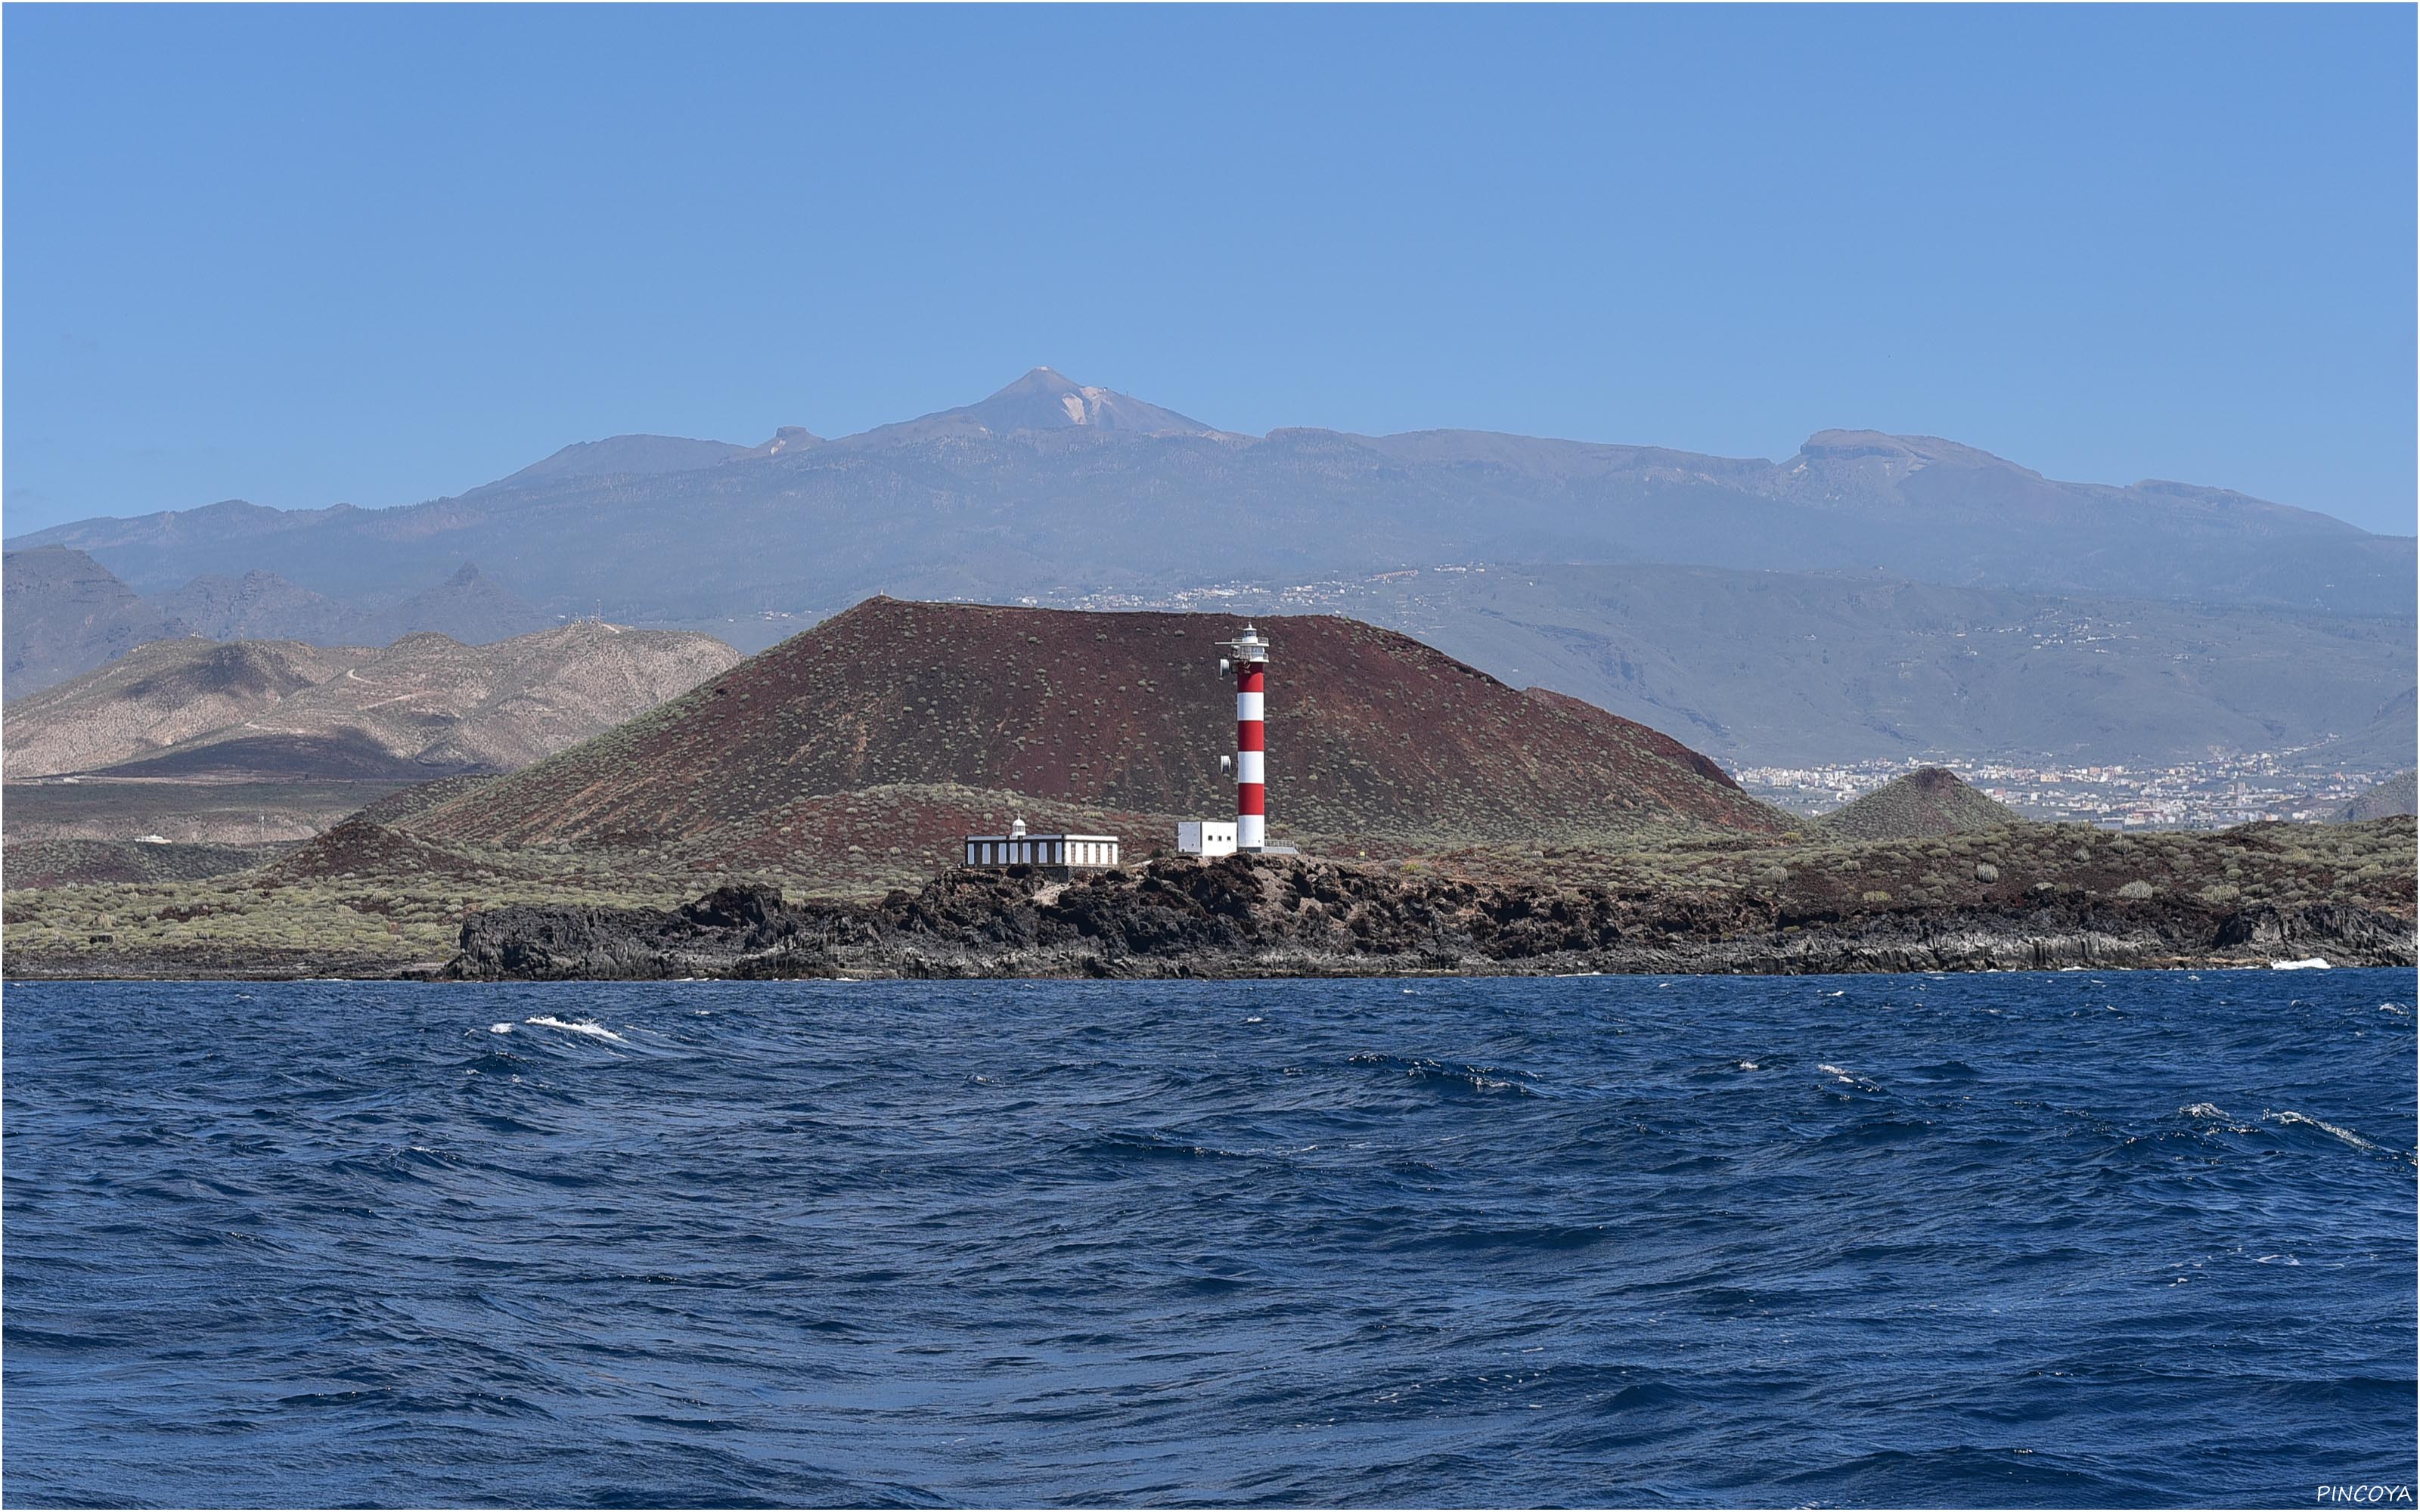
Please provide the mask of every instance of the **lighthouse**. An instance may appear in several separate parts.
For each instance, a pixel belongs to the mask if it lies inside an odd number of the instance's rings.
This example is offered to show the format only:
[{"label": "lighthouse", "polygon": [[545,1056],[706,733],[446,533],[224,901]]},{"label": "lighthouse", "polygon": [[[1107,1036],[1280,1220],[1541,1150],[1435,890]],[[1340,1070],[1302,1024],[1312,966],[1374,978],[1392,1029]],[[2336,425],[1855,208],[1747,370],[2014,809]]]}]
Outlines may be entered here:
[{"label": "lighthouse", "polygon": [[1264,715],[1264,674],[1269,645],[1249,622],[1238,639],[1219,644],[1233,655],[1221,660],[1221,671],[1232,670],[1235,675],[1237,735],[1233,765],[1237,795],[1236,805],[1235,849],[1253,854],[1265,849],[1265,795]]}]

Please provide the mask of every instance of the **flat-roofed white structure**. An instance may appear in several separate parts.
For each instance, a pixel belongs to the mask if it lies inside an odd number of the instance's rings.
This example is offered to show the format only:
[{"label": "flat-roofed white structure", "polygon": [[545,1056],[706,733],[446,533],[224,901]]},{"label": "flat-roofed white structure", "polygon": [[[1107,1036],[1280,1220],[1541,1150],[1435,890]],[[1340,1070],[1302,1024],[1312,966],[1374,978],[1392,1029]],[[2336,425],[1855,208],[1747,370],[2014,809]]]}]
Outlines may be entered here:
[{"label": "flat-roofed white structure", "polygon": [[1236,851],[1238,826],[1235,821],[1191,820],[1179,822],[1177,849],[1180,855],[1211,857],[1232,855]]},{"label": "flat-roofed white structure", "polygon": [[1065,833],[1048,834],[1028,833],[1021,819],[1015,820],[1006,834],[966,836],[964,842],[964,866],[992,868],[1026,865],[1078,870],[1118,866],[1120,842],[1117,836]]}]

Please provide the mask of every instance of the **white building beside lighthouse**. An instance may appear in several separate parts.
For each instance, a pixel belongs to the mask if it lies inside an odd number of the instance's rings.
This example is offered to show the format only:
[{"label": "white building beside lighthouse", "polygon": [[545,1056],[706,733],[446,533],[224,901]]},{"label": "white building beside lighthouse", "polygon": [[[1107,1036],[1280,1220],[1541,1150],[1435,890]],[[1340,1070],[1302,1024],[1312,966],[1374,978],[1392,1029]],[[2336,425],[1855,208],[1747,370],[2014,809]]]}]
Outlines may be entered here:
[{"label": "white building beside lighthouse", "polygon": [[969,868],[1043,867],[1072,871],[1115,867],[1119,864],[1120,843],[1117,836],[1065,833],[1029,833],[1022,819],[1018,816],[1004,834],[965,836],[963,864]]}]

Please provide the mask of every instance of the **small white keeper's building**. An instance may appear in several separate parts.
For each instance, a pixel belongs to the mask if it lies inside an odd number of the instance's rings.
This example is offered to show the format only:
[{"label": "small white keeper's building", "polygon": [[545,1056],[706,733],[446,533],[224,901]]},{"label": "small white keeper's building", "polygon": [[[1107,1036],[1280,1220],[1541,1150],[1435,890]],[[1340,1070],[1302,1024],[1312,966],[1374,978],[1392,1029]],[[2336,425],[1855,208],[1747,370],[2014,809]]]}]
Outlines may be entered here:
[{"label": "small white keeper's building", "polygon": [[1077,870],[1114,867],[1119,864],[1119,841],[1117,836],[1075,834],[1029,834],[1021,818],[1014,820],[1007,833],[995,835],[970,835],[965,838],[964,866],[971,867],[1035,866]]},{"label": "small white keeper's building", "polygon": [[1177,851],[1182,856],[1210,857],[1229,856],[1236,853],[1238,826],[1234,820],[1187,820],[1179,822]]}]

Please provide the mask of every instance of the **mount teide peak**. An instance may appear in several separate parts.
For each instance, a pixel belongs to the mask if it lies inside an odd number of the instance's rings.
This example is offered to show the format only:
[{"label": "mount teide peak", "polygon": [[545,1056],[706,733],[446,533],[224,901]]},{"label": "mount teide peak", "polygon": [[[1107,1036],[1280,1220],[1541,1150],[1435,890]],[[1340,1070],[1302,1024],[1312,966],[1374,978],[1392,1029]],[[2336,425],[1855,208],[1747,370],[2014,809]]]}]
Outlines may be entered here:
[{"label": "mount teide peak", "polygon": [[1107,388],[1078,384],[1045,365],[1037,367],[979,402],[873,429],[851,440],[862,442],[891,441],[953,435],[1007,436],[1019,432],[1083,429],[1147,435],[1219,435],[1219,431],[1188,417]]},{"label": "mount teide peak", "polygon": [[469,490],[467,500],[504,491],[551,486],[566,480],[614,477],[648,477],[700,471],[727,463],[798,456],[819,447],[866,448],[931,438],[1011,436],[1019,433],[1081,429],[1145,436],[1220,434],[1216,428],[1110,389],[1078,384],[1046,366],[1034,368],[978,403],[940,410],[831,441],[802,426],[783,425],[768,440],[752,447],[726,441],[649,434],[628,434],[572,443],[501,480]]}]

